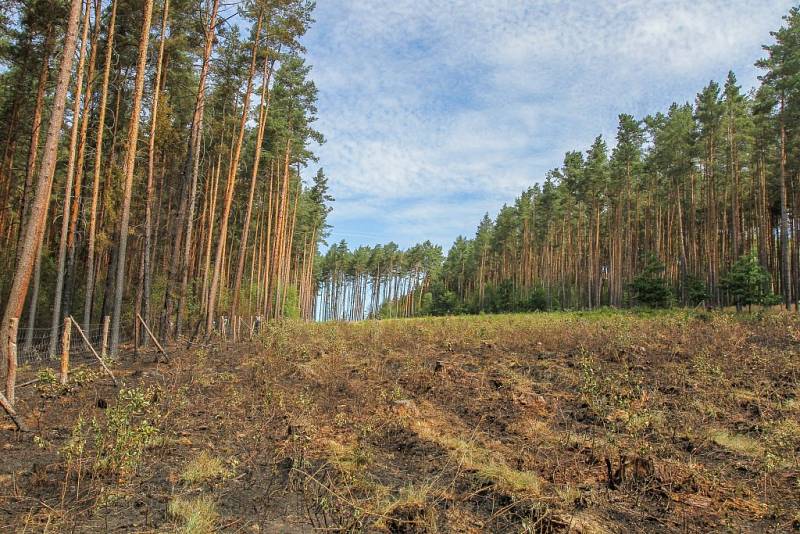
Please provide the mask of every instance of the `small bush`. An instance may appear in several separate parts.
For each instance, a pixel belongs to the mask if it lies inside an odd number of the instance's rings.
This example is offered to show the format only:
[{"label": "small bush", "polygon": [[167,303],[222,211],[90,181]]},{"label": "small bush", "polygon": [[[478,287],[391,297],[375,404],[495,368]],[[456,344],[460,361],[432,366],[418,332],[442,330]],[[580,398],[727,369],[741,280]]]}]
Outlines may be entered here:
[{"label": "small bush", "polygon": [[751,253],[740,257],[723,276],[721,282],[721,287],[730,293],[734,300],[738,311],[744,306],[749,306],[753,304],[764,304],[771,302],[770,292],[766,289],[769,283],[769,274],[759,263],[755,255]]},{"label": "small bush", "polygon": [[119,392],[116,404],[107,410],[105,421],[100,422],[93,418],[91,425],[96,449],[96,456],[94,467],[96,472],[116,475],[120,478],[124,478],[134,473],[141,460],[142,454],[146,447],[153,443],[158,433],[157,428],[150,423],[148,416],[153,416],[151,401],[154,392],[150,389],[123,389]]}]

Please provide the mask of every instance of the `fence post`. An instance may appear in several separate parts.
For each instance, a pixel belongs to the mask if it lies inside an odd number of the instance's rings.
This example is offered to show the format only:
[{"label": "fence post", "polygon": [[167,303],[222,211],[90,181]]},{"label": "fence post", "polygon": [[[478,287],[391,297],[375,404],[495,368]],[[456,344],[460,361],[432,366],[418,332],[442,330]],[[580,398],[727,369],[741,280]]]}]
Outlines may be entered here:
[{"label": "fence post", "polygon": [[64,329],[62,337],[62,347],[60,367],[60,382],[63,386],[67,384],[69,368],[69,357],[71,345],[71,320],[69,316],[65,318],[64,325]]},{"label": "fence post", "polygon": [[134,320],[133,323],[134,328],[133,335],[133,358],[135,362],[138,358],[140,333],[140,329],[138,321]]},{"label": "fence post", "polygon": [[102,331],[101,354],[102,359],[107,357],[108,342],[109,326],[110,316],[105,316],[103,320]]},{"label": "fence post", "polygon": [[6,397],[8,401],[12,406],[15,402],[15,390],[17,365],[18,361],[17,350],[17,342],[18,318],[11,318],[9,321],[9,332],[6,346],[7,350],[7,371],[6,384]]}]

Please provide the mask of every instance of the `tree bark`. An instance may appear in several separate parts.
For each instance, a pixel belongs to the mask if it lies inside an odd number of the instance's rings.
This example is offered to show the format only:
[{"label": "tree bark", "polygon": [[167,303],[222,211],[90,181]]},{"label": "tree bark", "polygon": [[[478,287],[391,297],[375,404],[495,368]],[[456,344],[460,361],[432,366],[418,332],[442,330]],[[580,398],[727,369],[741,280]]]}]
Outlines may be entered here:
[{"label": "tree bark", "polygon": [[225,201],[220,221],[220,233],[216,251],[213,276],[212,276],[206,320],[206,331],[211,332],[215,315],[216,301],[220,283],[223,255],[226,245],[227,231],[238,167],[246,124],[249,113],[249,105],[258,52],[258,43],[261,31],[262,17],[259,13],[252,50],[252,54],[246,89],[244,97],[238,135],[231,164],[229,168]]},{"label": "tree bark", "polygon": [[43,48],[44,55],[37,85],[37,92],[32,122],[31,137],[26,165],[26,175],[22,199],[22,212],[20,220],[19,234],[17,240],[17,251],[22,235],[22,230],[27,222],[29,208],[27,198],[33,186],[33,181],[36,170],[44,104],[44,100],[49,72],[49,62],[52,43],[53,28],[51,24],[47,31]]},{"label": "tree bark", "polygon": [[268,72],[268,58],[265,58],[264,63],[261,100],[259,111],[259,118],[253,166],[252,170],[248,200],[240,244],[240,248],[231,309],[231,315],[235,315],[238,310],[240,295],[241,283],[244,271],[251,215],[260,163],[264,133],[269,107],[267,89],[269,81]]},{"label": "tree bark", "polygon": [[[214,0],[208,27],[206,31],[203,64],[201,69],[189,143],[189,152],[186,163],[186,174],[190,175],[190,182],[188,196],[186,200],[187,210],[182,254],[177,255],[178,265],[182,265],[181,279],[176,313],[175,328],[176,335],[180,335],[182,312],[188,287],[188,271],[192,240],[192,233],[194,222],[195,199],[199,174],[200,148],[201,144],[205,103],[205,88],[216,29],[219,0]],[[171,303],[168,303],[167,316],[169,316]],[[167,298],[172,298],[167,290]]]},{"label": "tree bark", "polygon": [[97,221],[97,207],[99,199],[99,195],[104,133],[109,81],[110,76],[117,6],[117,0],[112,0],[111,12],[106,43],[106,53],[103,76],[96,137],[92,197],[89,218],[86,271],[86,285],[84,299],[83,324],[84,330],[88,331],[90,323],[94,289],[96,229]]},{"label": "tree bark", "polygon": [[49,355],[53,358],[56,354],[61,323],[61,306],[66,264],[67,241],[76,162],[76,151],[80,122],[84,67],[89,24],[90,5],[87,0],[83,20],[83,30],[76,77],[76,83],[74,95],[73,112],[69,146],[68,161],[65,183],[64,203],[61,230],[59,242],[56,285],[53,300]]},{"label": "tree bark", "polygon": [[[30,210],[30,216],[25,226],[24,236],[21,243],[21,249],[0,327],[0,339],[6,338],[10,317],[20,317],[23,308],[35,261],[35,257],[40,245],[46,220],[56,161],[57,149],[61,138],[67,90],[70,82],[71,68],[74,57],[78,27],[78,21],[81,9],[81,0],[72,0],[62,48],[63,52],[53,99],[52,111],[44,148],[41,165],[37,174],[36,187]],[[0,357],[2,372],[6,372],[6,347],[0,347],[3,353]]]},{"label": "tree bark", "polygon": [[119,248],[116,275],[116,282],[112,320],[110,351],[112,355],[118,354],[122,306],[127,242],[128,236],[133,179],[138,138],[138,134],[148,46],[153,4],[153,0],[144,0],[142,30],[139,46],[137,69],[126,151],[123,167],[124,182],[123,200],[119,238]]},{"label": "tree bark", "polygon": [[780,240],[781,246],[782,288],[785,307],[788,311],[791,306],[791,286],[789,256],[788,213],[787,202],[786,166],[787,152],[786,147],[787,137],[786,133],[784,109],[785,107],[784,97],[782,94],[780,102],[780,206],[781,213],[780,216]]},{"label": "tree bark", "polygon": [[[166,28],[169,12],[169,0],[164,0],[162,15],[159,49],[154,82],[150,129],[148,143],[147,191],[146,195],[143,259],[142,268],[143,272],[142,297],[142,312],[145,319],[150,320],[150,302],[152,279],[151,259],[152,251],[152,208],[154,192],[155,143],[159,101],[162,81],[162,69],[164,53]],[[149,338],[145,337],[143,341],[143,346],[147,346]]]}]

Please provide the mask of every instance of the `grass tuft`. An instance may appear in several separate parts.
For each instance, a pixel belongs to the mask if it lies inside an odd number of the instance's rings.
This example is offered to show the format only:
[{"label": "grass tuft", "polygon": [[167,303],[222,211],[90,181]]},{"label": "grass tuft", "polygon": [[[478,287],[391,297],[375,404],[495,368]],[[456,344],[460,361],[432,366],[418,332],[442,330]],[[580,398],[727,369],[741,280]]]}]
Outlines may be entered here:
[{"label": "grass tuft", "polygon": [[208,455],[204,450],[186,466],[181,475],[181,480],[189,484],[197,484],[209,480],[227,477],[229,472],[218,458]]},{"label": "grass tuft", "polygon": [[211,534],[215,532],[215,526],[219,516],[216,508],[216,504],[210,495],[200,497],[187,499],[182,497],[177,497],[169,503],[168,510],[169,515],[182,522],[179,532],[186,534]]},{"label": "grass tuft", "polygon": [[718,445],[731,451],[742,455],[754,457],[763,455],[764,449],[760,443],[753,439],[743,435],[735,434],[731,434],[725,431],[718,430],[711,432],[710,436],[711,440]]},{"label": "grass tuft", "polygon": [[411,532],[432,534],[438,532],[437,517],[435,509],[429,502],[431,488],[427,486],[408,486],[401,489],[397,497],[387,502],[377,513],[379,519],[374,526],[379,530],[385,530],[391,532]]},{"label": "grass tuft", "polygon": [[439,445],[449,451],[452,457],[467,469],[475,472],[481,478],[493,483],[501,490],[517,496],[538,497],[542,495],[542,480],[535,472],[518,470],[510,467],[499,454],[484,448],[474,442],[467,442],[458,437],[447,435],[440,431],[435,430],[430,424],[422,421],[416,421],[413,425],[415,431],[422,437]]}]

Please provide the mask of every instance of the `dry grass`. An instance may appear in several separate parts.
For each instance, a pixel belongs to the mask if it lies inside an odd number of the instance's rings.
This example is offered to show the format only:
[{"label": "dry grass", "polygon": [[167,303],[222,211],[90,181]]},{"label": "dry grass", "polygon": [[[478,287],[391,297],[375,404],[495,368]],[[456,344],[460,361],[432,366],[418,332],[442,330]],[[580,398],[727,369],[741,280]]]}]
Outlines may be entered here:
[{"label": "dry grass", "polygon": [[216,530],[216,526],[219,516],[214,499],[208,495],[192,498],[176,497],[169,503],[168,510],[169,515],[178,520],[178,531],[187,534],[213,534]]},{"label": "dry grass", "polygon": [[413,421],[410,426],[420,437],[438,444],[450,452],[452,457],[458,465],[469,471],[475,472],[479,477],[496,485],[499,490],[520,497],[539,497],[542,493],[542,482],[540,477],[535,473],[528,471],[522,471],[509,467],[501,455],[480,446],[473,441],[466,441],[461,438],[447,435],[447,425],[439,425],[437,429],[432,425],[424,421]]},{"label": "dry grass", "polygon": [[229,472],[220,459],[209,455],[206,451],[203,451],[186,466],[180,476],[180,479],[187,484],[198,484],[207,481],[228,476]]},{"label": "dry grass", "polygon": [[[31,464],[58,466],[57,450],[65,445],[56,432],[41,433],[51,446],[31,452],[13,444],[2,462],[19,466],[14,473],[0,470],[0,509],[0,530],[41,531],[56,515],[79,530],[111,529],[209,532],[218,529],[271,532],[312,531],[369,532],[581,532],[790,531],[798,521],[797,498],[800,467],[800,349],[800,316],[782,313],[744,315],[676,311],[651,314],[602,311],[598,312],[435,318],[342,324],[271,323],[257,344],[213,347],[176,356],[159,391],[159,437],[149,447],[135,476],[123,486],[107,479],[87,481],[54,469],[25,475]],[[39,402],[43,429],[65,427],[99,397],[113,398],[98,380],[61,398],[57,408],[30,389],[22,403]],[[186,492],[165,508],[158,496],[171,495],[178,486]],[[97,508],[98,494],[118,496]]]},{"label": "dry grass", "polygon": [[373,526],[379,530],[393,532],[416,532],[432,534],[439,532],[435,507],[432,502],[431,488],[427,486],[409,486],[401,489],[399,495],[378,507],[376,512],[377,520]]},{"label": "dry grass", "polygon": [[759,457],[764,455],[764,447],[757,441],[747,436],[734,434],[719,430],[715,430],[710,433],[710,437],[713,442],[722,447],[738,454],[751,457]]},{"label": "dry grass", "polygon": [[[287,402],[298,407],[296,421],[308,417],[314,422],[306,452],[324,457],[330,470],[326,493],[341,510],[350,509],[379,520],[357,524],[384,526],[394,513],[376,491],[394,493],[389,502],[404,502],[404,488],[425,488],[426,495],[408,506],[426,517],[424,531],[431,531],[431,512],[439,530],[519,531],[538,524],[533,530],[546,530],[572,523],[585,530],[625,530],[649,516],[659,531],[680,530],[688,523],[721,525],[718,510],[736,508],[738,529],[766,529],[771,511],[773,524],[790,525],[793,515],[785,504],[796,488],[792,487],[796,429],[791,422],[796,409],[798,367],[796,345],[787,333],[796,332],[797,317],[778,313],[740,317],[722,313],[696,315],[682,311],[644,315],[598,312],[399,320],[350,324],[281,325],[281,335],[267,336],[265,354],[287,357],[302,378],[303,392]],[[623,487],[608,495],[607,459]],[[665,508],[658,495],[671,495],[680,508],[680,519]],[[765,476],[770,492],[736,494],[751,485],[763,486]],[[361,480],[378,480],[375,493]],[[641,458],[648,470],[643,474],[635,471]]]}]

